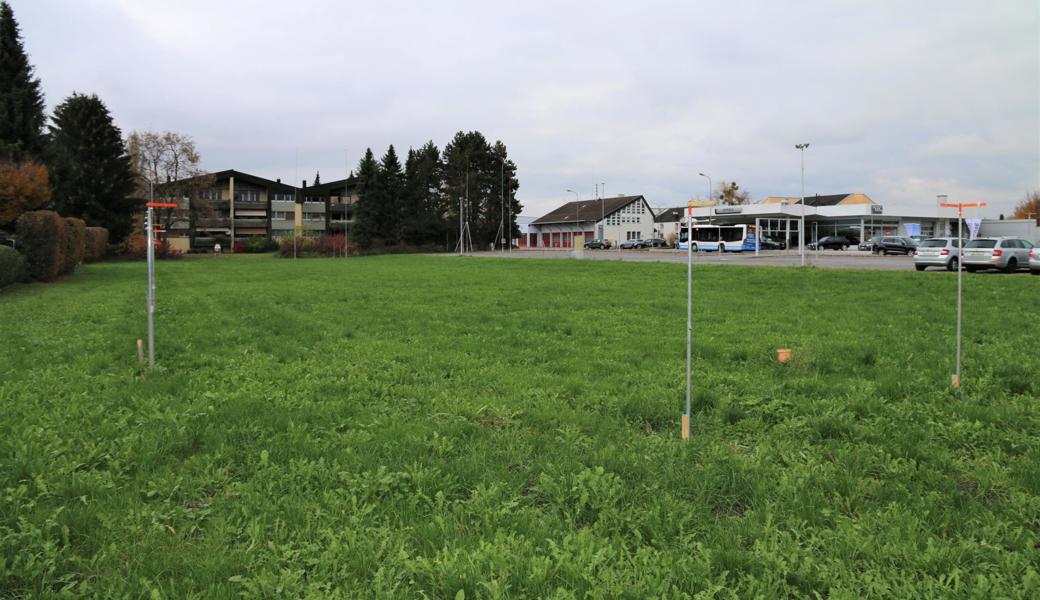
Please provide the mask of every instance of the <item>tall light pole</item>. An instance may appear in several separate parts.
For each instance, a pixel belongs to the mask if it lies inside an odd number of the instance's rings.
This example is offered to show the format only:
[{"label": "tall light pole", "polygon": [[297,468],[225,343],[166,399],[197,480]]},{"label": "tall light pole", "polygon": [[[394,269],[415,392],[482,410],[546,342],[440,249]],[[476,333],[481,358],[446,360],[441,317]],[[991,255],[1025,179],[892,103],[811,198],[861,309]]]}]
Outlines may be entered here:
[{"label": "tall light pole", "polygon": [[938,237],[942,235],[945,235],[945,231],[940,235],[939,227],[941,216],[941,207],[946,201],[948,197],[946,194],[940,194],[935,197],[937,197],[937,215],[935,227],[933,233],[933,237]]},{"label": "tall light pole", "polygon": [[[578,223],[580,220],[580,198],[578,192],[568,189],[565,191],[575,194],[576,200],[576,218],[575,227],[577,228]],[[572,248],[576,249],[575,235],[572,231]]]},{"label": "tall light pole", "polygon": [[804,163],[804,151],[809,147],[809,143],[795,144],[795,148],[800,150],[801,156],[801,197],[800,201],[802,206],[801,209],[801,218],[799,228],[799,249],[801,261],[801,266],[805,267],[805,210]]},{"label": "tall light pole", "polygon": [[[712,191],[713,187],[711,177],[702,172],[698,174],[703,177],[707,178],[708,182],[708,191],[707,200],[712,201]],[[692,242],[692,212],[691,210],[687,221],[688,229],[687,241],[689,246]],[[708,225],[711,226],[711,219],[710,214],[711,208],[709,205],[708,210],[709,210]]]}]

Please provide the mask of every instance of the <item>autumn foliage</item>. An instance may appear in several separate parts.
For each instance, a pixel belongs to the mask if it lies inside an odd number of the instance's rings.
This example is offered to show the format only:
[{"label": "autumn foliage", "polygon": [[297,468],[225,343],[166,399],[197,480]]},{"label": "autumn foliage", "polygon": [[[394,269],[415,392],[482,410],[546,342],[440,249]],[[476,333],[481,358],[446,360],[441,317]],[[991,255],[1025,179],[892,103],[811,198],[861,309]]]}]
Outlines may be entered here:
[{"label": "autumn foliage", "polygon": [[106,256],[109,235],[108,230],[102,227],[87,227],[85,231],[84,254],[84,262],[95,262],[100,260]]},{"label": "autumn foliage", "polygon": [[34,210],[44,205],[50,198],[50,188],[47,168],[41,164],[30,162],[14,163],[16,162],[0,162],[0,227],[13,222],[23,213]]},{"label": "autumn foliage", "polygon": [[1035,219],[1040,224],[1040,189],[1027,194],[1025,199],[1016,206],[1013,214],[1013,218],[1018,219]]},{"label": "autumn foliage", "polygon": [[61,273],[64,266],[64,255],[67,243],[66,236],[67,225],[65,219],[52,211],[35,211],[24,213],[18,218],[17,226],[19,245],[26,259],[26,268],[29,276],[40,281],[54,281]]}]

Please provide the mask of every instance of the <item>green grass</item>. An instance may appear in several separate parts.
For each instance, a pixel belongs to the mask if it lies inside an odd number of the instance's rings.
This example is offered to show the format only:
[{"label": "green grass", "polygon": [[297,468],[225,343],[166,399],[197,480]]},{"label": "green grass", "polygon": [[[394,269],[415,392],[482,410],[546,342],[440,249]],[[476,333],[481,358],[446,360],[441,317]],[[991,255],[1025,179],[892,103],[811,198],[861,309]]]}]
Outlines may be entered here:
[{"label": "green grass", "polygon": [[[677,422],[684,402],[685,265],[401,257],[292,261],[261,257],[191,260],[158,264],[157,368],[147,373],[136,365],[135,340],[145,335],[143,263],[91,264],[65,283],[15,287],[0,296],[0,596],[190,597],[675,598],[1037,597],[1040,592],[1040,343],[1036,277],[966,276],[964,388],[951,393],[955,278],[945,274],[697,267],[693,439],[680,441]],[[790,366],[775,364],[778,346],[795,350]]]}]

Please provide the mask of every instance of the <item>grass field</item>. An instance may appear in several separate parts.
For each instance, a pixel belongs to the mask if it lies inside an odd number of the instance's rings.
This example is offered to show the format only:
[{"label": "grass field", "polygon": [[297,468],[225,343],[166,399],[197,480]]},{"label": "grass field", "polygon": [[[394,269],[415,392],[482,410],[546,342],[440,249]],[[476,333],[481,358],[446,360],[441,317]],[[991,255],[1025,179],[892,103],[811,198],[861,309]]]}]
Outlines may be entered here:
[{"label": "grass field", "polygon": [[[696,269],[694,436],[687,444],[677,436],[684,399],[685,265],[399,256],[295,261],[249,257],[158,264],[157,367],[146,374],[136,363],[134,343],[145,334],[143,263],[94,264],[63,284],[20,286],[0,296],[0,597],[406,597],[457,598],[1038,597],[1040,593],[1040,328],[1038,279],[1025,276],[966,277],[964,389],[951,393],[955,277],[944,274],[707,267]],[[793,364],[780,367],[773,357],[776,347],[793,347]]]}]

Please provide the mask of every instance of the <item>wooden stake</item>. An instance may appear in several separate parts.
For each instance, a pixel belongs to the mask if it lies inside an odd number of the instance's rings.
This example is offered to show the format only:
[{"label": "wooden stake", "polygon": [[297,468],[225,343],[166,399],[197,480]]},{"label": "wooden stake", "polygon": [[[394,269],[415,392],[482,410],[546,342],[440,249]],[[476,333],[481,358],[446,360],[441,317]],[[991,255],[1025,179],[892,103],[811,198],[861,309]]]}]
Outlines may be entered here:
[{"label": "wooden stake", "polygon": [[137,339],[137,351],[138,359],[140,364],[144,364],[143,343],[142,339]]},{"label": "wooden stake", "polygon": [[681,427],[682,439],[688,440],[690,436],[690,419],[689,415],[684,414],[681,418]]},{"label": "wooden stake", "polygon": [[960,387],[960,382],[959,375],[955,374],[951,376],[951,384],[954,389],[959,389]]}]

